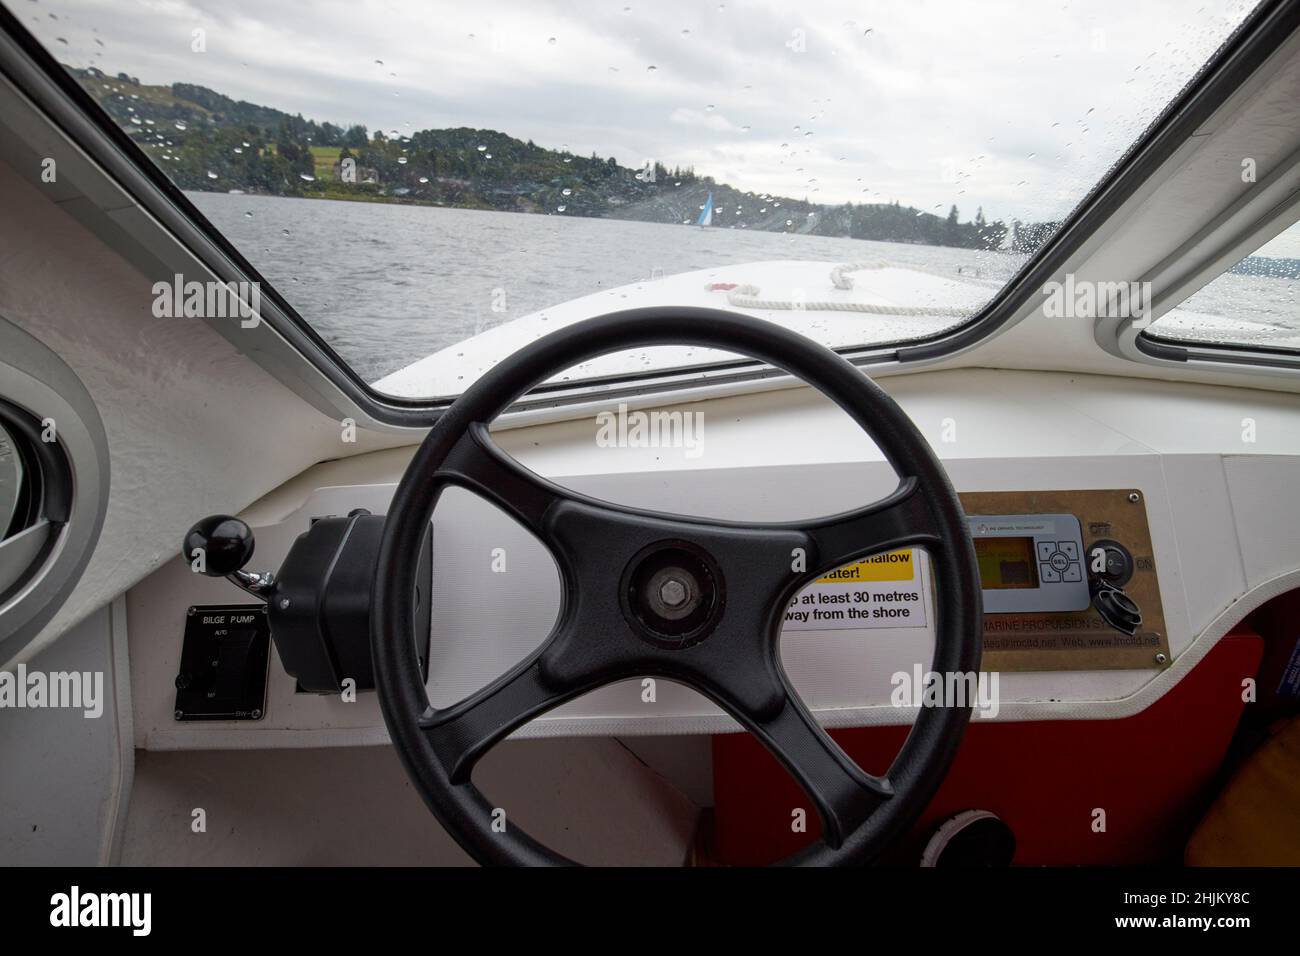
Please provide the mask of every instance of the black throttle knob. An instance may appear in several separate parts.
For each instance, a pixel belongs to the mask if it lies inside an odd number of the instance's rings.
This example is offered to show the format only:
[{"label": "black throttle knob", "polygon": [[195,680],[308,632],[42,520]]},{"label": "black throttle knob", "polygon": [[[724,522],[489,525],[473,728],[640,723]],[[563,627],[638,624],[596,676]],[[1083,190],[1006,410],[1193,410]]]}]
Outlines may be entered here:
[{"label": "black throttle knob", "polygon": [[252,529],[243,521],[230,515],[213,515],[204,518],[191,527],[185,536],[182,549],[182,557],[193,569],[208,576],[223,577],[233,574],[244,567],[253,555],[255,543]]}]

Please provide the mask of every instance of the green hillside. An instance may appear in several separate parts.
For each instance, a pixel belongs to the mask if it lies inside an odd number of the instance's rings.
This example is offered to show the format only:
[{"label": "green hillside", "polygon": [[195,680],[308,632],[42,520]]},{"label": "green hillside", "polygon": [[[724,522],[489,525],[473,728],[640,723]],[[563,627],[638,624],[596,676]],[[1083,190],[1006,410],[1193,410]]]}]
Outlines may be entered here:
[{"label": "green hillside", "polygon": [[427,129],[394,139],[360,125],[339,126],[228,97],[199,85],[148,86],[127,75],[69,68],[71,73],[108,113],[182,189],[432,205],[674,223],[694,223],[711,192],[715,209],[713,226],[976,248],[1032,251],[1057,225],[986,222],[981,209],[971,221],[961,222],[955,205],[942,217],[897,203],[824,205],[790,197],[755,194],[697,175],[692,168],[629,168],[595,154],[584,157],[522,141],[498,131],[465,128]]}]

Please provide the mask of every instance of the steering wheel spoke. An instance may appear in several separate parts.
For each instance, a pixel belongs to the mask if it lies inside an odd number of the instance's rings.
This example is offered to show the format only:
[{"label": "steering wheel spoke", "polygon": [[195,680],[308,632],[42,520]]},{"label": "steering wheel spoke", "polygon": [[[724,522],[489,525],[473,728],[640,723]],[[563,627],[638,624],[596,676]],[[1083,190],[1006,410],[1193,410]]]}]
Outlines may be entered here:
[{"label": "steering wheel spoke", "polygon": [[575,696],[579,691],[567,688],[558,688],[543,677],[539,661],[540,655],[535,656],[463,701],[443,709],[429,708],[419,720],[419,725],[441,761],[451,783],[457,785],[469,782],[474,766],[491,747],[536,716],[559,705]]},{"label": "steering wheel spoke", "polygon": [[889,496],[863,508],[827,517],[803,526],[816,548],[815,567],[809,567],[811,578],[861,558],[893,550],[909,545],[920,545],[932,549],[940,547],[943,539],[916,479],[909,477],[902,480],[896,490]]},{"label": "steering wheel spoke", "polygon": [[477,421],[468,427],[452,447],[445,461],[433,477],[437,483],[456,485],[472,492],[502,509],[539,537],[546,538],[545,516],[554,503],[576,497],[566,489],[533,472],[499,449],[491,439],[486,425]]},{"label": "steering wheel spoke", "polygon": [[781,700],[781,705],[769,714],[754,713],[726,689],[712,688],[710,692],[717,702],[758,739],[792,776],[813,803],[822,823],[822,841],[832,849],[839,849],[847,838],[861,827],[875,810],[894,796],[894,788],[889,778],[869,774],[859,768],[819,724],[785,679],[778,677],[779,685],[770,691]]}]

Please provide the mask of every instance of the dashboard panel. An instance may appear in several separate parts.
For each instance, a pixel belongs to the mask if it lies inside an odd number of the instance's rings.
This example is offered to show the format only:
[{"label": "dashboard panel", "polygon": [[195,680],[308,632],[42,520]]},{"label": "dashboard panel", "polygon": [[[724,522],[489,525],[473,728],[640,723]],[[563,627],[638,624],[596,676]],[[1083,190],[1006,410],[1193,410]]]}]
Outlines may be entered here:
[{"label": "dashboard panel", "polygon": [[[1083,414],[1057,400],[1057,429],[1016,428],[1046,385],[1076,385],[1056,375],[997,373],[995,386],[980,372],[921,376],[889,386],[941,455],[984,547],[1007,593],[1039,590],[1038,605],[990,603],[984,668],[999,673],[998,706],[975,715],[984,720],[1101,719],[1135,714],[1167,692],[1245,612],[1300,579],[1300,529],[1294,516],[1276,510],[1300,475],[1300,458],[1290,455],[1227,456],[1196,447],[1195,441],[1133,435],[1129,420],[1106,417],[1107,392]],[[593,445],[590,420],[502,431],[494,439],[526,465],[580,492],[625,504],[735,520],[770,521],[832,513],[882,498],[897,484],[890,466],[832,409],[819,408],[800,390],[703,404],[713,423],[707,456],[675,459],[668,449],[640,449],[615,457]],[[544,546],[494,507],[464,491],[448,489],[433,518],[432,612],[427,687],[436,707],[463,699],[510,668],[541,644],[560,607],[559,573]],[[188,607],[236,602],[239,594],[226,581],[194,575],[177,557],[131,590],[127,595],[136,745],[146,749],[303,747],[384,743],[387,736],[374,692],[343,696],[302,693],[271,649],[264,712],[256,721],[176,720],[176,686]],[[918,553],[910,582],[886,564],[860,570],[872,619],[839,619],[825,628],[787,618],[781,641],[781,660],[795,688],[825,725],[908,724],[914,711],[896,703],[897,675],[928,667],[933,644],[933,587],[928,561]],[[257,535],[256,566],[275,568],[313,519],[365,509],[383,515],[410,449],[318,465],[245,514]],[[691,689],[661,679],[649,699],[640,680],[611,685],[570,702],[515,732],[519,736],[679,734],[733,731],[737,724]],[[1083,603],[1078,588],[1056,590],[1050,571],[1070,578],[1078,547],[1080,577],[1097,545],[1120,543],[1132,563],[1115,577],[1140,610],[1141,624],[1125,636]],[[964,407],[969,438],[955,448],[942,445],[936,433],[952,407]],[[851,589],[852,581],[823,579],[808,590]],[[796,456],[783,441],[796,433],[813,437]],[[1001,420],[1008,427],[984,429],[978,413]]]}]

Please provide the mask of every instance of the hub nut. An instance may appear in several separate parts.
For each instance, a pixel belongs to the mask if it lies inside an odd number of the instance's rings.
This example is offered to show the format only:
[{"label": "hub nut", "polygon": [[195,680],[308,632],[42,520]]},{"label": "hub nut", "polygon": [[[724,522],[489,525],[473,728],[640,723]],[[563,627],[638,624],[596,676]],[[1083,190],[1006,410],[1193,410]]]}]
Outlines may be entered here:
[{"label": "hub nut", "polygon": [[687,599],[687,589],[685,583],[676,578],[670,578],[662,583],[660,587],[660,598],[666,606],[675,608],[681,606]]}]

